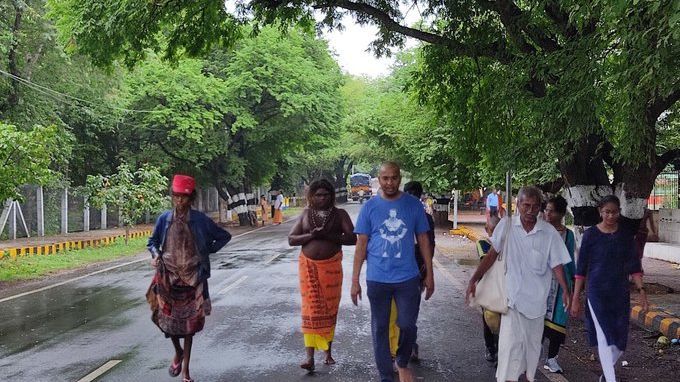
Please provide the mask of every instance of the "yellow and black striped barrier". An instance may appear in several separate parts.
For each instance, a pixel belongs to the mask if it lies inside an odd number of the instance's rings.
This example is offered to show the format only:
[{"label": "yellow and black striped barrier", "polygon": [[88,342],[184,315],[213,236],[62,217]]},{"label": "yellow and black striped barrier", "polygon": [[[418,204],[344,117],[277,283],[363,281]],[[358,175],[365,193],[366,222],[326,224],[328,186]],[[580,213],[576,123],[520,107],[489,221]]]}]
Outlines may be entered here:
[{"label": "yellow and black striped barrier", "polygon": [[451,235],[456,235],[463,236],[474,242],[478,241],[480,238],[476,232],[469,228],[463,225],[459,225],[457,229],[452,229],[449,231]]},{"label": "yellow and black striped barrier", "polygon": [[649,330],[659,332],[670,339],[675,338],[680,338],[680,318],[679,318],[671,313],[661,310],[654,306],[650,306],[649,310],[645,312],[640,305],[634,305],[631,310],[631,319],[635,321],[640,325]]},{"label": "yellow and black striped barrier", "polygon": [[[91,247],[99,247],[111,245],[119,239],[124,238],[125,234],[114,235],[98,238],[67,241],[38,245],[32,245],[13,248],[0,249],[0,260],[7,256],[15,261],[18,257],[31,256],[51,255],[68,250],[76,250]],[[140,231],[133,231],[128,234],[130,239],[151,235],[152,230],[144,230]]]}]

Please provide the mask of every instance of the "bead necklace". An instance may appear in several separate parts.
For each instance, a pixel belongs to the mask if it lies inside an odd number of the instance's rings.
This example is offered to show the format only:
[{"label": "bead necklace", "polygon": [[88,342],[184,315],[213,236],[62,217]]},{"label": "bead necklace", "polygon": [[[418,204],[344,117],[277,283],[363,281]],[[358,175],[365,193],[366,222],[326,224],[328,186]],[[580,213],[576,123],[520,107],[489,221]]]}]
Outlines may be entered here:
[{"label": "bead necklace", "polygon": [[[325,226],[332,213],[334,209],[332,206],[329,210],[321,210],[311,209],[311,221],[313,229],[326,227]],[[321,224],[318,224],[317,220],[321,220]]]}]

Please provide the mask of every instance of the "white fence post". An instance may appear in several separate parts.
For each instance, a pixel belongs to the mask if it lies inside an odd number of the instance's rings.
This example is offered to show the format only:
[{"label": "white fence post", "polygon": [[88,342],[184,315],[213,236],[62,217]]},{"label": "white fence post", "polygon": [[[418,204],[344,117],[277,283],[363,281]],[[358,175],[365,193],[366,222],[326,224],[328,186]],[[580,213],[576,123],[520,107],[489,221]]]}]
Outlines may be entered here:
[{"label": "white fence post", "polygon": [[212,196],[211,201],[211,205],[214,210],[212,211],[216,210],[219,211],[219,194],[217,188],[213,187],[212,189],[211,187],[211,194]]},{"label": "white fence post", "polygon": [[86,231],[90,231],[90,209],[87,196],[85,196],[84,199],[83,220],[83,231],[88,232]]},{"label": "white fence post", "polygon": [[44,191],[42,186],[38,186],[36,193],[36,200],[37,222],[37,230],[38,236],[45,236],[44,212],[44,195],[43,191]]},{"label": "white fence post", "polygon": [[453,197],[454,201],[453,208],[454,208],[453,217],[453,229],[457,229],[458,227],[458,207],[459,191],[457,190],[452,190]]},{"label": "white fence post", "polygon": [[68,187],[65,187],[62,194],[61,203],[61,234],[68,234]]},{"label": "white fence post", "polygon": [[203,193],[203,189],[200,189],[200,188],[196,190],[197,194],[196,202],[198,211],[204,212]]},{"label": "white fence post", "polygon": [[12,200],[9,209],[10,207],[9,224],[9,238],[12,240],[16,240],[17,236],[17,223],[16,225],[17,212],[15,207],[16,201]]},{"label": "white fence post", "polygon": [[101,229],[107,229],[107,207],[105,204],[102,206],[100,219],[101,225]]}]

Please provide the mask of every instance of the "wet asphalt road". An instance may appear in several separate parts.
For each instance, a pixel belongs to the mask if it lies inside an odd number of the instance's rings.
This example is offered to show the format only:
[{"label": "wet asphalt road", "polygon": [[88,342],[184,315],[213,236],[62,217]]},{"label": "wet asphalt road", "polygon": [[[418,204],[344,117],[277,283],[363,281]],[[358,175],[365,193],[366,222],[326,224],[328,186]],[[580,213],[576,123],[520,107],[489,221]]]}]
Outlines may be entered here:
[{"label": "wet asphalt road", "polygon": [[[209,282],[213,306],[212,315],[207,318],[205,329],[195,337],[192,355],[191,372],[195,381],[376,381],[377,377],[371,349],[369,304],[366,296],[358,308],[348,298],[354,247],[345,247],[343,293],[334,345],[334,356],[338,364],[332,367],[322,365],[318,354],[316,374],[308,375],[298,365],[304,355],[300,328],[297,260],[299,249],[287,246],[287,234],[292,222],[276,227],[267,227],[236,238],[212,258],[212,276]],[[7,381],[78,381],[112,359],[121,361],[96,381],[169,381],[182,379],[169,377],[167,371],[172,354],[172,345],[150,321],[150,312],[144,296],[152,275],[152,269],[145,260],[44,291],[0,303],[0,373]],[[483,358],[480,317],[476,311],[464,307],[461,287],[466,279],[465,267],[440,257],[440,267],[435,270],[436,292],[432,299],[422,304],[419,322],[419,339],[422,361],[414,367],[420,381],[492,381],[494,370]],[[354,218],[358,212],[359,205],[345,205]]]}]

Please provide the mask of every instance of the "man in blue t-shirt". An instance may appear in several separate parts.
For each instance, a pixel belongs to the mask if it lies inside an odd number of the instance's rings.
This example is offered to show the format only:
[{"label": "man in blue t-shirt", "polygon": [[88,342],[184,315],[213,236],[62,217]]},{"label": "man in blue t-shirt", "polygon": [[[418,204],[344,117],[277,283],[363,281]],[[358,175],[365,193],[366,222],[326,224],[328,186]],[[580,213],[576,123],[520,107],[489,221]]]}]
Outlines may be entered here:
[{"label": "man in blue t-shirt", "polygon": [[358,234],[354,262],[351,292],[352,301],[356,306],[361,296],[361,288],[359,278],[364,259],[367,263],[366,285],[371,308],[371,320],[374,354],[382,382],[393,382],[393,371],[389,345],[389,318],[391,302],[394,297],[397,308],[397,324],[400,329],[400,335],[396,361],[400,381],[413,381],[414,377],[408,363],[417,334],[416,323],[419,311],[420,299],[420,276],[415,254],[416,239],[423,256],[426,270],[425,278],[423,282],[426,290],[425,300],[429,299],[434,291],[434,281],[432,263],[433,249],[428,236],[429,226],[424,209],[419,200],[398,190],[401,180],[400,167],[395,162],[386,162],[381,167],[378,179],[382,192],[364,204],[357,221],[354,233]]},{"label": "man in blue t-shirt", "polygon": [[499,200],[498,195],[496,192],[495,188],[491,188],[490,192],[488,195],[486,200],[487,208],[489,211],[489,216],[498,216]]}]

